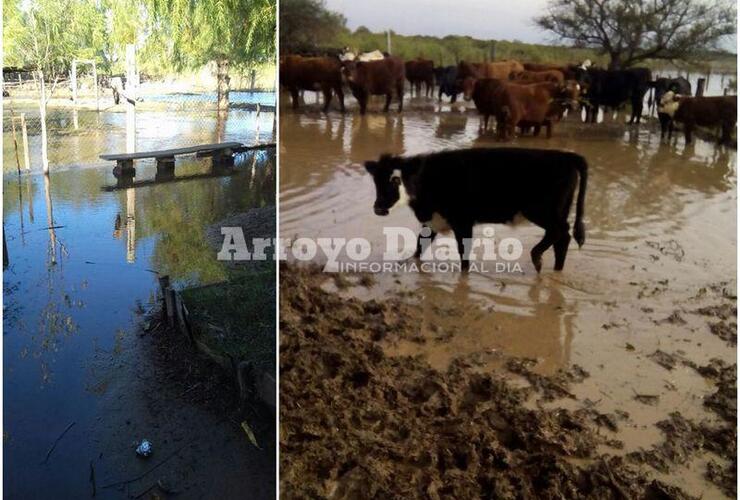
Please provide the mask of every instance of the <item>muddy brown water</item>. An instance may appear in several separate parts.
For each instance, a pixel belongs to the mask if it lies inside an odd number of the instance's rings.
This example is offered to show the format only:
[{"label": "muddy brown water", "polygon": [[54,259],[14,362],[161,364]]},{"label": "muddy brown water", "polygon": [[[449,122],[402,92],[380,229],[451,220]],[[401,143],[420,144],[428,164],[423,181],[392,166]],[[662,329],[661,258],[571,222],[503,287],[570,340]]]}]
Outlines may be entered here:
[{"label": "muddy brown water", "polygon": [[[552,139],[520,137],[507,145],[572,150],[586,157],[590,167],[586,212],[587,240],[582,250],[572,243],[563,273],[552,272],[553,252],[546,253],[542,274],[535,273],[527,252],[542,236],[542,230],[528,223],[519,226],[493,225],[496,238],[516,237],[524,244],[519,272],[474,272],[466,277],[454,272],[378,273],[375,286],[336,290],[327,278],[327,289],[362,298],[380,298],[389,293],[403,292],[426,313],[421,335],[431,339],[444,333],[445,341],[395,343],[385,347],[388,355],[421,355],[435,368],[443,369],[456,357],[473,355],[483,360],[482,370],[498,370],[505,356],[535,358],[535,370],[546,375],[576,363],[592,375],[575,388],[577,401],[555,401],[555,405],[574,407],[590,399],[601,412],[626,411],[631,417],[615,436],[626,444],[620,454],[651,446],[663,439],[655,424],[674,410],[696,420],[716,418],[702,407],[702,399],[715,388],[692,369],[681,365],[669,371],[647,357],[659,348],[703,365],[714,356],[734,364],[735,348],[710,333],[704,319],[688,312],[704,305],[704,287],[715,285],[733,297],[736,292],[736,152],[699,139],[687,147],[681,138],[662,144],[656,123],[632,126],[609,120],[596,126],[583,124],[572,118],[556,126]],[[452,148],[501,145],[491,137],[478,134],[478,116],[464,104],[450,106],[421,98],[409,100],[404,114],[378,112],[381,106],[377,101],[363,118],[355,112],[322,114],[312,105],[298,113],[283,110],[280,119],[280,228],[281,238],[362,237],[372,242],[371,260],[379,261],[385,248],[384,227],[406,227],[416,232],[421,228],[408,207],[399,207],[384,218],[373,215],[374,186],[361,163],[387,153],[408,155]],[[703,478],[706,456],[661,478],[705,499],[723,494]],[[657,406],[644,405],[633,398],[637,394],[659,395]],[[679,309],[682,322],[665,320]],[[507,186],[491,186],[492,196]],[[313,260],[326,263],[319,253]]]}]

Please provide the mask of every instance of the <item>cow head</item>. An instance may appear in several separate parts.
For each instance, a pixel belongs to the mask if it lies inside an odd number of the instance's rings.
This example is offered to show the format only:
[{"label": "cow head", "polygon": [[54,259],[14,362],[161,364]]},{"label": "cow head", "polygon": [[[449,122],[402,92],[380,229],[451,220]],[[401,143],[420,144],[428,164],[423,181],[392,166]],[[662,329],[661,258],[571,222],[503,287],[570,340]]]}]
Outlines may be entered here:
[{"label": "cow head", "polygon": [[472,98],[476,80],[477,79],[473,77],[469,76],[464,78],[461,83],[460,88],[462,88],[464,99],[469,102]]},{"label": "cow head", "polygon": [[354,60],[347,60],[342,62],[342,77],[348,84],[352,84],[356,82],[357,78],[357,71],[358,67],[361,63]]},{"label": "cow head", "polygon": [[582,89],[580,84],[574,80],[567,80],[559,85],[558,93],[558,97],[563,103],[566,108],[573,111],[578,111],[580,105],[579,103]]},{"label": "cow head", "polygon": [[402,185],[402,178],[401,173],[402,167],[402,163],[400,159],[389,155],[382,155],[378,161],[366,161],[365,166],[366,170],[372,175],[376,190],[376,199],[374,203],[374,213],[380,216],[384,216],[388,215],[390,210],[401,198],[405,191]]},{"label": "cow head", "polygon": [[669,90],[661,96],[658,106],[658,113],[667,115],[672,118],[675,114],[678,108],[681,96],[672,91],[673,90]]}]

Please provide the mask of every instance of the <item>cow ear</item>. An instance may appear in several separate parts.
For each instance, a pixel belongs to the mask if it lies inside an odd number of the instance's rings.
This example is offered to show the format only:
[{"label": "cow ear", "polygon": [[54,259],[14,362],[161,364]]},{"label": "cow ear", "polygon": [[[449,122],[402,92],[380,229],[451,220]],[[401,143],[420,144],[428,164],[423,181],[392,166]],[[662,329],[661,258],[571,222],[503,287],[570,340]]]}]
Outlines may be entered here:
[{"label": "cow ear", "polygon": [[365,167],[368,173],[372,174],[373,176],[376,172],[378,167],[378,162],[372,161],[368,161],[366,162],[365,163]]}]

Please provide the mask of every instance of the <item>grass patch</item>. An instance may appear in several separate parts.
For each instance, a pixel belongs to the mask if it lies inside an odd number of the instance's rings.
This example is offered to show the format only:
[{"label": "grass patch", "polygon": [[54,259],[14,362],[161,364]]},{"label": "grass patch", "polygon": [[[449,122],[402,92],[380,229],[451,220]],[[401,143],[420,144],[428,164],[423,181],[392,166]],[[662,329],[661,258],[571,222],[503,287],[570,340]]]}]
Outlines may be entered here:
[{"label": "grass patch", "polygon": [[230,272],[228,281],[182,291],[182,296],[190,314],[191,325],[201,341],[217,353],[231,357],[239,361],[248,361],[270,373],[275,373],[275,326],[276,276],[274,262],[268,261],[259,265]]}]

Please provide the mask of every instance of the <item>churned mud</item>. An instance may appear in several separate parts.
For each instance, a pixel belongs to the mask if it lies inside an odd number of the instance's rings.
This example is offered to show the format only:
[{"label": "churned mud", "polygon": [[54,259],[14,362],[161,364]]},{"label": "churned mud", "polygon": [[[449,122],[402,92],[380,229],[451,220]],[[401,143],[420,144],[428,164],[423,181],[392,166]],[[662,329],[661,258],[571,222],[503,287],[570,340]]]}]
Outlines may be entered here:
[{"label": "churned mud", "polygon": [[[420,356],[388,356],[387,346],[407,341],[419,344],[451,341],[421,334],[422,313],[404,294],[388,294],[382,299],[359,300],[337,293],[335,279],[316,268],[285,265],[281,268],[280,322],[281,404],[281,493],[287,498],[688,498],[694,497],[665,479],[690,461],[708,457],[704,475],[728,496],[734,495],[736,434],[735,366],[717,360],[691,368],[716,386],[716,393],[704,403],[721,417],[715,421],[694,421],[674,411],[656,425],[663,438],[645,449],[624,453],[625,444],[620,438],[620,430],[632,420],[627,411],[602,412],[596,402],[579,394],[581,385],[592,375],[576,364],[544,376],[533,371],[535,360],[504,356],[504,370],[482,370],[485,363],[478,355],[462,355],[443,369],[434,368]],[[373,288],[372,280],[362,275],[343,277],[344,288]],[[446,312],[455,316],[454,307]]]}]

